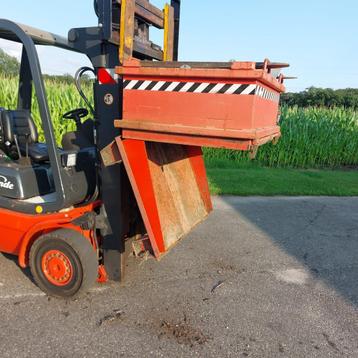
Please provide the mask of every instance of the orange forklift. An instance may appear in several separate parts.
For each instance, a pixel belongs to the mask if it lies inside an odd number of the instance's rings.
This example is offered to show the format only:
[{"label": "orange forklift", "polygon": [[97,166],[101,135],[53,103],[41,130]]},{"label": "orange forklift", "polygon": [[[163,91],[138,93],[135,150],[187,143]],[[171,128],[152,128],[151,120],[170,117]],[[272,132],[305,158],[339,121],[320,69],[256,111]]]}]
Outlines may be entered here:
[{"label": "orange forklift", "polygon": [[[201,147],[224,148],[249,151],[253,156],[260,145],[278,140],[280,133],[278,122],[280,93],[284,92],[283,77],[278,71],[288,65],[269,61],[220,63],[204,62],[178,62],[180,0],[172,0],[162,12],[147,0],[94,0],[94,9],[98,18],[98,26],[72,29],[66,38],[0,18],[0,38],[22,43],[17,108],[0,108],[0,251],[17,256],[20,267],[30,267],[35,282],[47,294],[58,297],[70,297],[88,289],[96,282],[119,281],[123,278],[124,254],[128,241],[136,253],[148,251],[159,259],[195,226],[207,217],[212,207]],[[63,121],[75,121],[76,130],[64,134],[60,148],[56,142],[36,45],[52,46],[87,55],[93,66],[79,69],[75,77],[75,84],[87,107],[75,109],[63,115]],[[81,77],[88,72],[94,73],[94,103],[90,102],[81,89]],[[38,103],[45,143],[41,143],[32,114],[32,91]],[[150,27],[164,30],[163,49],[150,40]]]}]

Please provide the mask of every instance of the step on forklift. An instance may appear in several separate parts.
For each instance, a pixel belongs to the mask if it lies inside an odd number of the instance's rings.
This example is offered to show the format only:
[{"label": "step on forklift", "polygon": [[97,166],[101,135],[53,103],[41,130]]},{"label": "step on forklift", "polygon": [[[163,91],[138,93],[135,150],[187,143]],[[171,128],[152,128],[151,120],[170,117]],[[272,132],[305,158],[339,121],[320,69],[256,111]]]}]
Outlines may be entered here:
[{"label": "step on forklift", "polygon": [[[0,251],[17,256],[20,267],[30,267],[35,282],[46,294],[58,297],[71,297],[89,289],[95,282],[118,281],[123,280],[125,252],[128,242],[137,254],[148,252],[159,259],[195,226],[207,217],[212,207],[201,146],[249,151],[253,156],[259,146],[280,138],[278,103],[279,95],[284,91],[283,76],[276,71],[288,65],[280,63],[260,62],[204,63],[178,62],[180,14],[180,0],[173,0],[162,11],[146,0],[94,0],[94,10],[98,18],[98,26],[70,29],[67,38],[0,18],[0,38],[23,44],[19,78],[17,108],[0,108]],[[74,121],[76,130],[64,134],[60,146],[56,142],[36,45],[52,46],[86,55],[94,66],[80,68],[75,77],[75,85],[88,108],[77,108],[63,115],[62,121]],[[94,104],[90,103],[81,87],[81,77],[88,72],[94,73]],[[38,103],[45,142],[41,144],[33,116],[32,90]],[[151,26],[164,31],[163,48],[149,40]]]}]

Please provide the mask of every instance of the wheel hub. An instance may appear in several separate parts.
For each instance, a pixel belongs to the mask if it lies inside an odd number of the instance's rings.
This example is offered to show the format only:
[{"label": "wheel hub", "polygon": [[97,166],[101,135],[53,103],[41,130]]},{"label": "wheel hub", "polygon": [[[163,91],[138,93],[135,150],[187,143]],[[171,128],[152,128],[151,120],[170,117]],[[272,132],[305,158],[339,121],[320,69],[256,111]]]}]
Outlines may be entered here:
[{"label": "wheel hub", "polygon": [[58,250],[52,250],[45,253],[42,258],[42,270],[44,274],[48,281],[57,286],[64,286],[68,284],[72,280],[73,276],[73,270],[72,265],[68,257],[62,252]]}]

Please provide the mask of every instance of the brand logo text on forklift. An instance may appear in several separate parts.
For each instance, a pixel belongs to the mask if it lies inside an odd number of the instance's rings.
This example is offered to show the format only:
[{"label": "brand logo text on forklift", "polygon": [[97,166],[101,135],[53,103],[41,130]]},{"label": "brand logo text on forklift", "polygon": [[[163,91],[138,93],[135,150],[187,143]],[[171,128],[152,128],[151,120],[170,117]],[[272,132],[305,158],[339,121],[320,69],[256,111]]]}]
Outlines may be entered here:
[{"label": "brand logo text on forklift", "polygon": [[14,188],[14,184],[10,181],[4,176],[0,176],[0,188],[5,188],[11,190],[15,189]]}]

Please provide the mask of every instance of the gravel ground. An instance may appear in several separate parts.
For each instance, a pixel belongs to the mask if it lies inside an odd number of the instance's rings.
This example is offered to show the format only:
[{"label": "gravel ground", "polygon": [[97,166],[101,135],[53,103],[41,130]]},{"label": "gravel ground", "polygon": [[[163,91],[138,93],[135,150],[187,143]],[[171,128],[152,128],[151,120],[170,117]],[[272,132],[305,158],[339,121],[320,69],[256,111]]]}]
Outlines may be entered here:
[{"label": "gravel ground", "polygon": [[129,258],[126,281],[121,284],[99,285],[80,299],[69,301],[51,299],[42,294],[11,257],[0,255],[0,302],[1,306],[0,341],[0,357],[192,357],[358,357],[358,198],[245,198],[223,197],[214,199],[216,209],[206,222],[199,226],[158,263],[154,260],[140,261]]}]

